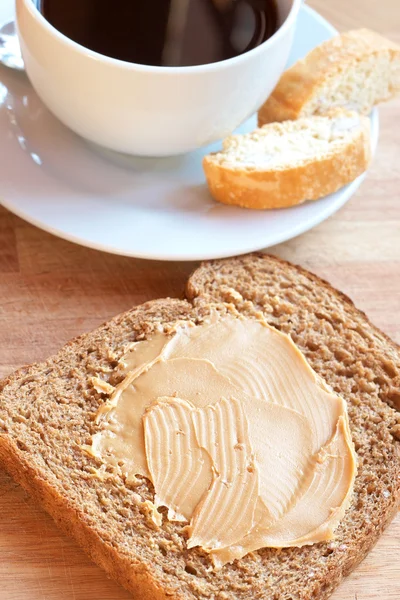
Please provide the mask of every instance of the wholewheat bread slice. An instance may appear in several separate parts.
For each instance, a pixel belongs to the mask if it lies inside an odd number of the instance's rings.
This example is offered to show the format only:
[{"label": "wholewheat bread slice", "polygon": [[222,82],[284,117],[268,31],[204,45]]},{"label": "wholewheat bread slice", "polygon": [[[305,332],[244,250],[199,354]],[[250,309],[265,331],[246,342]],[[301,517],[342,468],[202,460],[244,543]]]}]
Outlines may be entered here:
[{"label": "wholewheat bread slice", "polygon": [[330,107],[341,107],[358,111],[367,115],[376,104],[388,100],[400,92],[400,46],[374,32],[367,29],[351,30],[326,41],[311,51],[305,58],[298,61],[283,74],[275,89],[258,112],[259,125],[325,113]]},{"label": "wholewheat bread slice", "polygon": [[367,169],[371,158],[370,120],[351,111],[333,109],[328,115],[311,117],[283,123],[271,123],[245,135],[233,135],[224,140],[222,151],[204,156],[203,165],[211,195],[219,202],[254,209],[272,209],[292,206],[308,200],[316,200],[336,191],[353,180]]},{"label": "wholewheat bread slice", "polygon": [[[400,498],[400,349],[369,322],[346,297],[312,274],[276,258],[262,255],[250,255],[240,258],[206,263],[193,274],[187,285],[187,300],[160,300],[145,304],[115,318],[95,331],[70,342],[55,356],[42,363],[21,369],[2,382],[0,398],[0,463],[53,517],[63,530],[74,537],[96,563],[140,600],[178,599],[203,600],[299,600],[327,598],[343,577],[353,569],[373,545],[397,509]],[[155,527],[145,500],[154,498],[152,487],[144,477],[136,487],[127,484],[119,474],[108,472],[82,449],[97,429],[93,417],[106,398],[91,385],[91,377],[97,376],[114,385],[119,379],[117,362],[132,341],[148,338],[159,324],[169,325],[181,320],[201,321],[215,303],[222,312],[228,302],[249,318],[260,310],[271,325],[291,335],[315,370],[347,401],[352,433],[358,457],[358,469],[353,500],[337,532],[337,540],[306,547],[280,550],[261,549],[215,572],[206,553],[197,548],[187,550],[183,524],[169,522],[165,517],[161,527]]]}]

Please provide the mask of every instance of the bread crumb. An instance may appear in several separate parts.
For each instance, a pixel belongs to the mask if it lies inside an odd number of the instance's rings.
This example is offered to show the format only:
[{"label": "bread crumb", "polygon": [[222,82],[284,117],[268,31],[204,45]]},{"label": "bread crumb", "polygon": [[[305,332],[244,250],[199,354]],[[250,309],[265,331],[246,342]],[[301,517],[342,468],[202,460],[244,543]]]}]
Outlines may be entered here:
[{"label": "bread crumb", "polygon": [[112,393],[116,390],[113,386],[97,376],[90,378],[90,382],[93,388],[99,393],[108,395],[112,395]]}]

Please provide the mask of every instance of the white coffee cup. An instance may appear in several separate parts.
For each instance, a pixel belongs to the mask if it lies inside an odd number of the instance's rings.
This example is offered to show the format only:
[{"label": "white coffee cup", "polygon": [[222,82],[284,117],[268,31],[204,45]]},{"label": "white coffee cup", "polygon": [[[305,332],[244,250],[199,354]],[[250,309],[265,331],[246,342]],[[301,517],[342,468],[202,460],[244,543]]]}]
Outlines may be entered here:
[{"label": "white coffee cup", "polygon": [[102,146],[125,153],[146,156],[164,156],[184,153],[225,137],[257,110],[272,91],[285,67],[290,51],[301,0],[277,0],[281,26],[273,36],[256,48],[234,58],[210,64],[190,67],[156,67],[124,62],[98,54],[74,42],[55,29],[41,14],[32,0],[16,0],[17,25],[26,71],[36,91],[46,105],[64,124],[83,137]]}]

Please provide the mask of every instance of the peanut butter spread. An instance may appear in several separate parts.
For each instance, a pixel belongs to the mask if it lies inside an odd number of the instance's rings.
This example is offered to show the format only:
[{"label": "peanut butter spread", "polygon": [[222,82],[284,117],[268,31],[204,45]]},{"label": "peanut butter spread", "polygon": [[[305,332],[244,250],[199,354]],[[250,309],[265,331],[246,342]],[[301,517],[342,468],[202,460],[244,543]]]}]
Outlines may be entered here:
[{"label": "peanut butter spread", "polygon": [[187,523],[188,549],[199,545],[210,554],[217,568],[258,548],[300,546],[331,539],[350,501],[356,469],[355,455],[350,433],[345,402],[316,375],[290,337],[269,326],[264,320],[214,315],[202,324],[183,323],[167,334],[162,331],[155,333],[151,339],[133,344],[122,360],[125,377],[99,412],[100,431],[93,436],[92,453],[106,463],[119,468],[128,480],[134,481],[138,474],[150,478],[155,488],[154,507],[168,507],[168,519]]}]

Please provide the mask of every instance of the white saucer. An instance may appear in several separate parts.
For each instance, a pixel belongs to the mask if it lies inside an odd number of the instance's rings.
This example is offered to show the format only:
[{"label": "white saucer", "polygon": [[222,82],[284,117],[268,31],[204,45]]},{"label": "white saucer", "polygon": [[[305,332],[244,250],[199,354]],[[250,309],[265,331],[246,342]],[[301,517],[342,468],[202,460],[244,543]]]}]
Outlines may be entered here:
[{"label": "white saucer", "polygon": [[[0,66],[0,196],[5,207],[29,222],[62,238],[93,248],[127,256],[167,260],[193,260],[225,257],[271,246],[299,235],[327,218],[344,204],[361,184],[361,177],[338,192],[317,202],[310,202],[294,208],[270,211],[253,211],[220,205],[212,200],[207,190],[201,164],[202,155],[221,147],[218,143],[185,156],[163,159],[134,158],[110,152],[88,144],[60,124],[45,108],[34,92],[25,75]],[[335,29],[312,9],[304,5],[301,11],[291,59],[291,63],[335,33]],[[13,17],[13,0],[2,0],[0,8],[0,27]],[[375,150],[378,137],[378,115],[376,109],[372,116],[373,145]],[[249,131],[257,125],[254,117],[240,128],[241,132]]]}]

